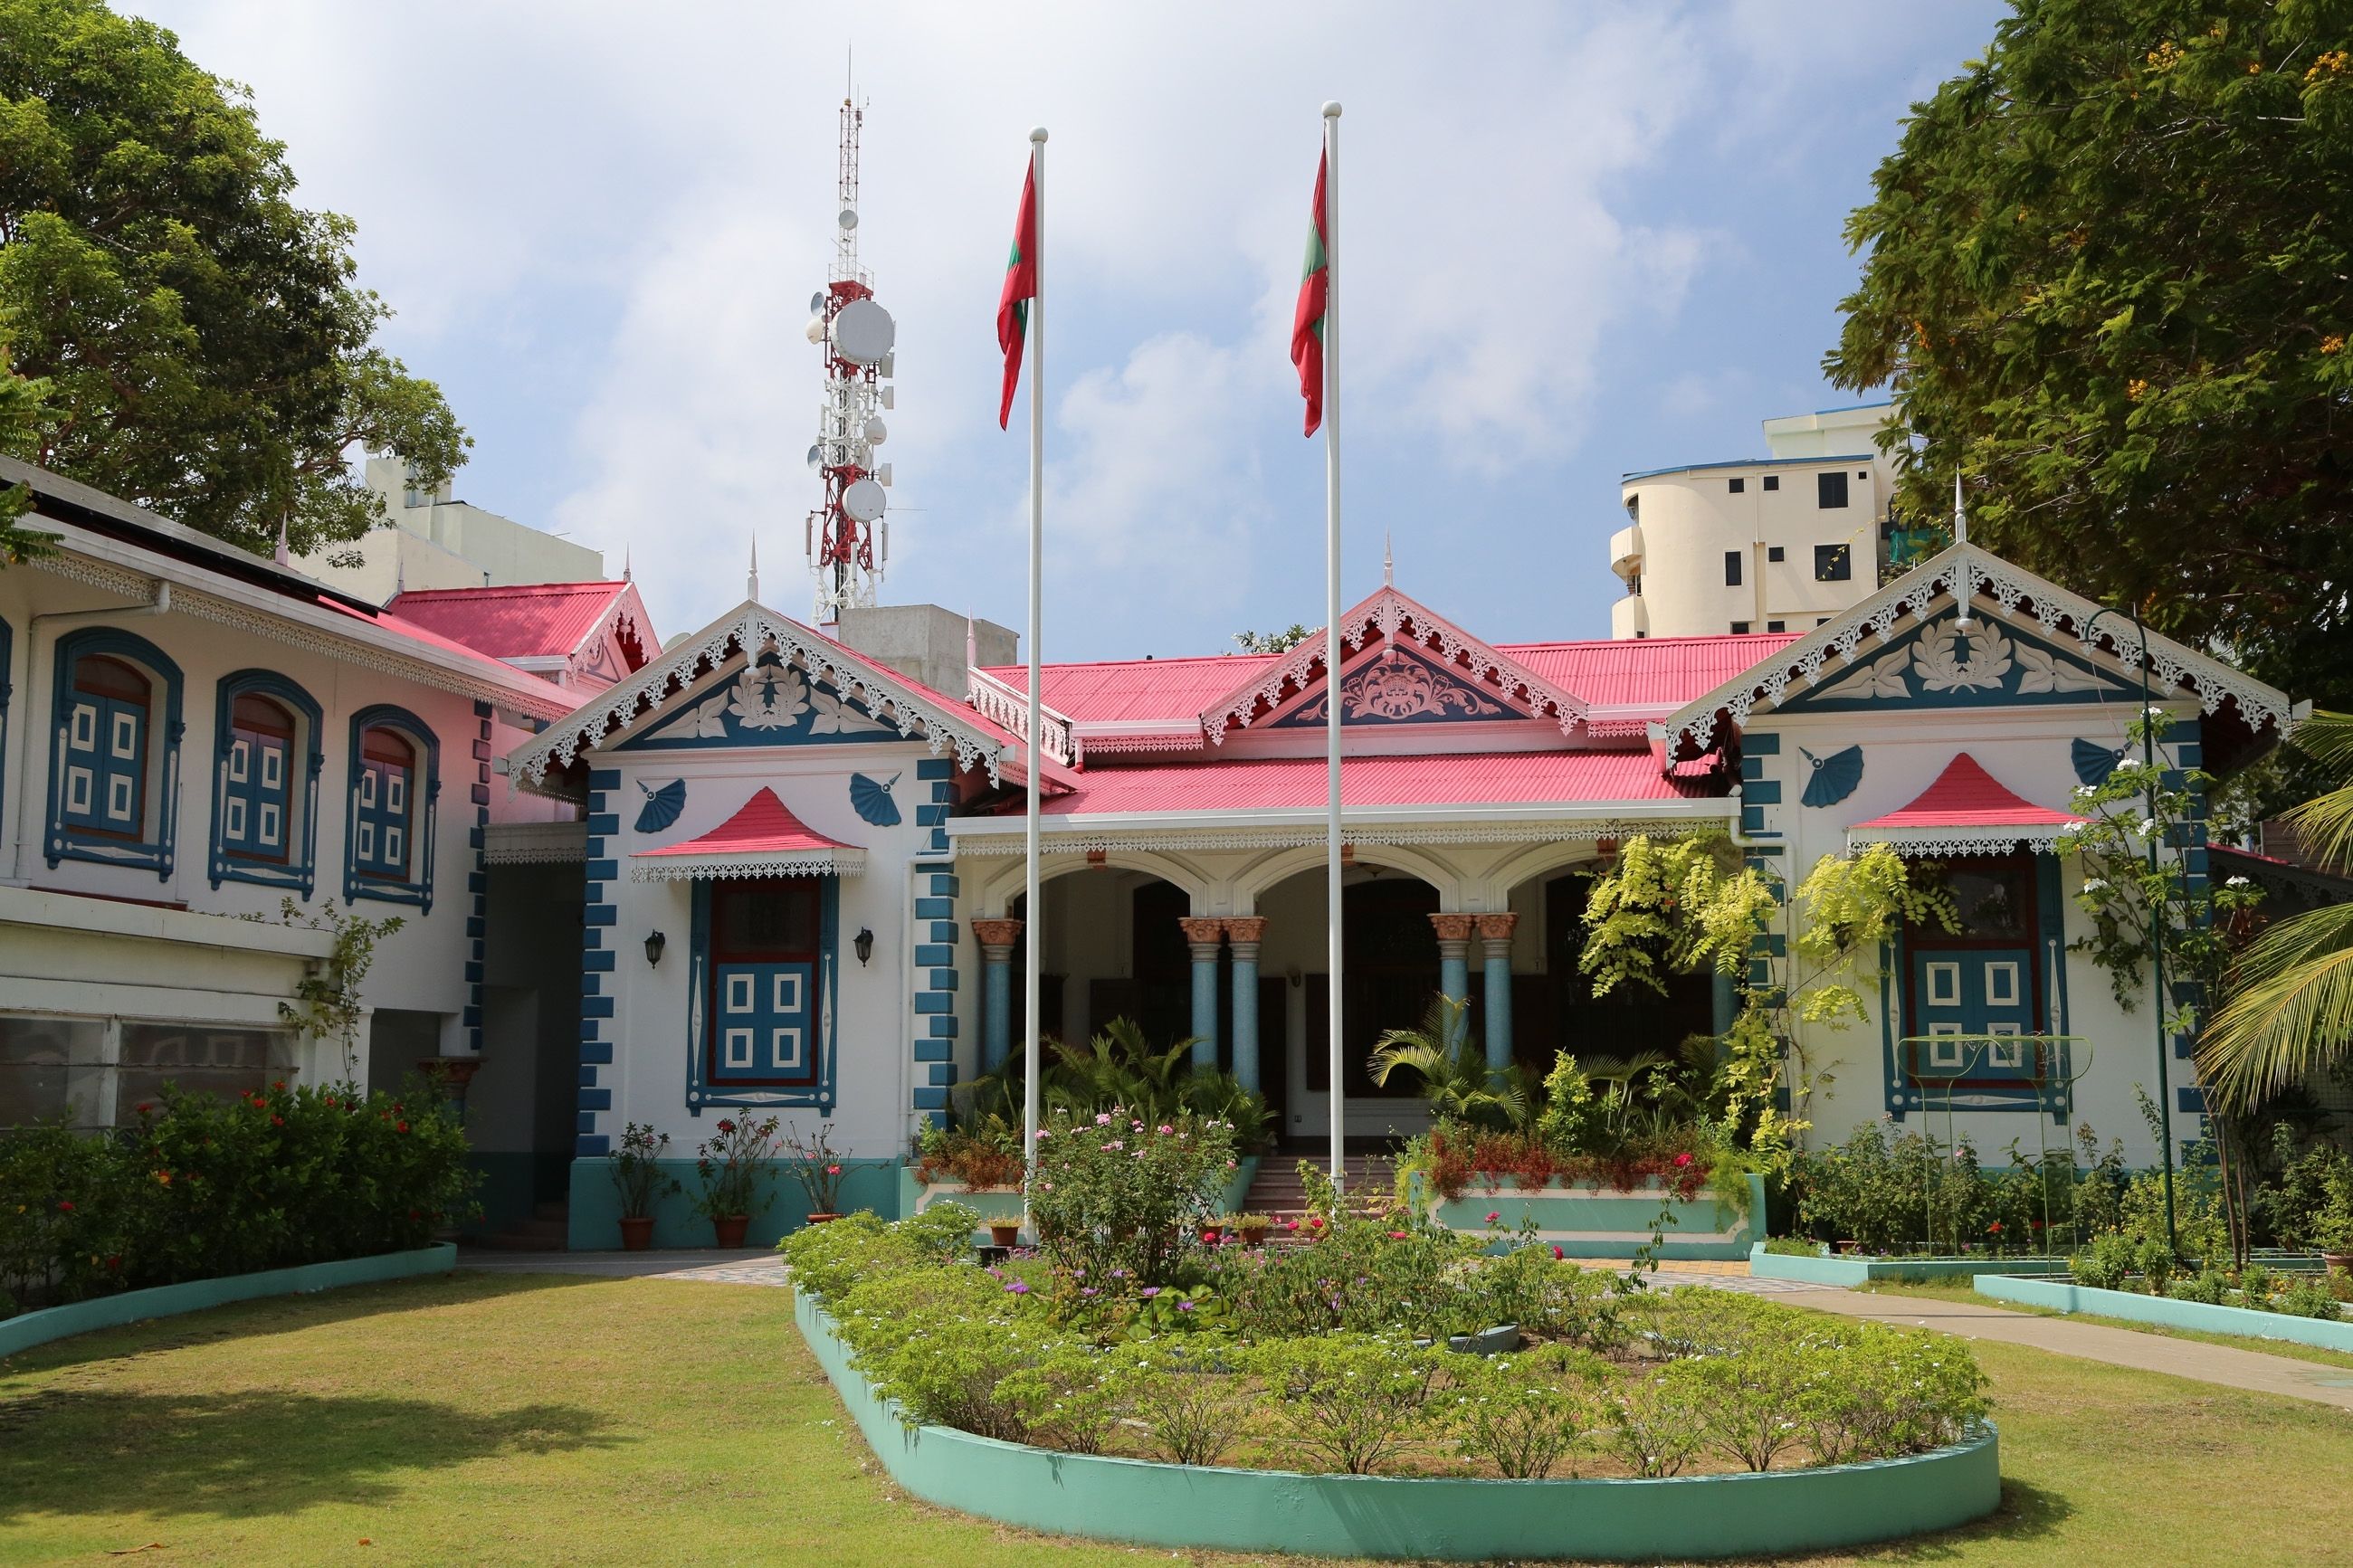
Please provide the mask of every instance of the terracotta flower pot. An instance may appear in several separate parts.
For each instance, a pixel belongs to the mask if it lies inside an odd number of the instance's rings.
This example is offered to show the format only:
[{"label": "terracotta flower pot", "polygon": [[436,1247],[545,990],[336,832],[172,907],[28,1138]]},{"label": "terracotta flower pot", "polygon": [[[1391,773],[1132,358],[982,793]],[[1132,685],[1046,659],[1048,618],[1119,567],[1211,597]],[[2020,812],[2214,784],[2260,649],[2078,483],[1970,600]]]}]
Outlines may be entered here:
[{"label": "terracotta flower pot", "polygon": [[2353,1274],[2353,1251],[2332,1251],[2323,1250],[2322,1255],[2325,1268],[2331,1272]]},{"label": "terracotta flower pot", "polygon": [[837,1213],[811,1213],[805,1215],[806,1224],[812,1226],[830,1223],[840,1217]]},{"label": "terracotta flower pot", "polygon": [[1214,1246],[1219,1243],[1221,1233],[1220,1227],[1214,1226],[1204,1226],[1200,1233],[1201,1240],[1206,1245]]},{"label": "terracotta flower pot", "polygon": [[1001,1248],[1011,1248],[1018,1243],[1019,1222],[992,1223],[988,1225],[992,1244]]},{"label": "terracotta flower pot", "polygon": [[712,1219],[717,1245],[720,1249],[734,1249],[744,1247],[750,1219],[749,1215],[731,1215]]},{"label": "terracotta flower pot", "polygon": [[618,1223],[623,1248],[631,1251],[646,1250],[649,1247],[654,1221],[651,1216],[625,1216],[619,1218]]},{"label": "terracotta flower pot", "polygon": [[1239,1234],[1241,1240],[1247,1246],[1254,1247],[1263,1244],[1268,1233],[1268,1227],[1262,1224],[1253,1226],[1248,1225],[1240,1227]]}]

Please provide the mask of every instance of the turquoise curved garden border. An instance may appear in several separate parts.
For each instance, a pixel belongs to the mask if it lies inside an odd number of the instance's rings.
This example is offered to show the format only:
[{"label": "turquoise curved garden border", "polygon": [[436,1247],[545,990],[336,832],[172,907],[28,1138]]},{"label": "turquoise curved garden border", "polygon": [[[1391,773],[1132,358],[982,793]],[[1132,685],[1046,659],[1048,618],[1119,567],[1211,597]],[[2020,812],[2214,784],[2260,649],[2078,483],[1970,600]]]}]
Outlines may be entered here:
[{"label": "turquoise curved garden border", "polygon": [[98,1330],[157,1318],[175,1316],[246,1300],[301,1293],[450,1271],[456,1266],[456,1246],[441,1242],[423,1248],[134,1290],[34,1311],[0,1321],[0,1357],[15,1354],[37,1345]]},{"label": "turquoise curved garden border", "polygon": [[796,1286],[796,1321],[887,1473],[911,1494],[937,1505],[1037,1531],[1164,1547],[1443,1561],[1573,1558],[1622,1561],[1780,1553],[1861,1544],[1950,1528],[1987,1515],[2000,1503],[1997,1437],[1991,1427],[1962,1445],[1905,1458],[1816,1469],[1669,1479],[1519,1481],[1343,1476],[1198,1467],[1060,1452],[1002,1442],[937,1426],[908,1429],[853,1365],[828,1314]]},{"label": "turquoise curved garden border", "polygon": [[2141,1293],[2077,1286],[2068,1279],[2044,1279],[1981,1273],[1974,1277],[1973,1288],[1980,1295],[2063,1313],[2090,1313],[2164,1327],[2290,1342],[2342,1352],[2353,1352],[2353,1322],[2306,1318],[2253,1309],[2187,1301]]}]

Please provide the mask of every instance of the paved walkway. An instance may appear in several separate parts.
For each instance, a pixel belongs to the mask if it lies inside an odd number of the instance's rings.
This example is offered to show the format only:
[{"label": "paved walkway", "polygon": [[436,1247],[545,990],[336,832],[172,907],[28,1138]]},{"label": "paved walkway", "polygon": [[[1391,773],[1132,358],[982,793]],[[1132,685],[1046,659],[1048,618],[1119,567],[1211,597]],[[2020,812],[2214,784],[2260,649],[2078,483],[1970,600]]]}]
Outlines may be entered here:
[{"label": "paved walkway", "polygon": [[635,1252],[538,1252],[463,1248],[459,1255],[458,1268],[501,1273],[557,1274],[591,1277],[640,1278],[780,1287],[788,1283],[782,1256],[771,1249],[705,1249]]},{"label": "paved walkway", "polygon": [[1873,1295],[1836,1289],[1809,1288],[1778,1296],[1786,1304],[1899,1326],[1925,1327],[1971,1339],[2014,1344],[2135,1369],[2162,1373],[2209,1384],[2322,1403],[2353,1412],[2353,1370],[2158,1334],[2021,1312],[1973,1303]]}]

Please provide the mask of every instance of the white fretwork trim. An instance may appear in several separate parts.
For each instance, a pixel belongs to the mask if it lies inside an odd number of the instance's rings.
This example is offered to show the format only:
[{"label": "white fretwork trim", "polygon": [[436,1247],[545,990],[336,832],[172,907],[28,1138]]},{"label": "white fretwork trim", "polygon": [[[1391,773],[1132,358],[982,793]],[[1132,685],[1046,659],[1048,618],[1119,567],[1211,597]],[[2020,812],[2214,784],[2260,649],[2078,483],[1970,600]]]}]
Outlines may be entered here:
[{"label": "white fretwork trim", "polygon": [[960,769],[984,766],[992,784],[999,783],[1000,741],[945,706],[849,656],[832,640],[754,602],[748,601],[628,679],[617,683],[511,755],[511,776],[529,787],[601,743],[607,735],[630,725],[734,657],[754,658],[772,647],[786,663],[852,697],[875,718],[896,727],[903,738],[925,740],[934,756],[953,748]]},{"label": "white fretwork trim", "polygon": [[577,863],[585,861],[587,837],[586,822],[556,822],[490,824],[484,830],[483,858],[486,864],[500,865]]},{"label": "white fretwork trim", "polygon": [[[1410,641],[1425,651],[1434,651],[1446,668],[1467,673],[1482,687],[1492,677],[1499,692],[1525,704],[1535,715],[1555,714],[1564,733],[1572,731],[1588,707],[1581,698],[1546,680],[1389,585],[1384,587],[1347,614],[1341,624],[1342,647],[1337,664],[1344,667],[1352,651],[1366,647],[1375,637]],[[1282,705],[1288,688],[1304,691],[1317,665],[1324,663],[1326,632],[1319,630],[1293,648],[1287,656],[1203,712],[1200,721],[1211,744],[1220,744],[1229,727],[1249,727],[1262,704],[1269,711]],[[1409,639],[1400,638],[1402,629],[1410,625]]]},{"label": "white fretwork trim", "polygon": [[[2084,633],[2102,606],[1971,545],[1958,542],[1885,586],[1842,616],[1779,650],[1771,658],[1678,710],[1666,724],[1670,750],[1686,735],[1699,749],[1709,747],[1720,714],[1743,728],[1754,710],[1777,704],[1794,683],[1809,689],[1853,662],[1867,636],[1881,645],[1892,639],[1905,616],[1925,620],[1947,599],[1966,605],[1984,590],[2007,612],[2031,615],[2048,635],[2072,634],[2086,655],[2102,647],[2129,667],[2139,656],[2139,643],[2121,616],[2103,621],[2096,637]],[[2209,715],[2233,700],[2249,729],[2284,728],[2292,716],[2287,695],[2153,631],[2147,634],[2148,666],[2157,677],[2152,696],[2170,696],[2186,683]],[[1866,666],[1876,675],[1894,676],[1883,658]],[[1836,683],[1841,696],[1850,694],[1850,677]]]},{"label": "white fretwork trim", "polygon": [[[1027,690],[1019,690],[976,667],[968,669],[967,700],[977,713],[1007,729],[1027,743]],[[1071,720],[1041,702],[1039,710],[1041,721],[1040,748],[1046,756],[1067,766],[1076,763],[1071,736]]]},{"label": "white fretwork trim", "polygon": [[1202,749],[1206,738],[1197,724],[1190,729],[1145,731],[1098,731],[1082,724],[1074,730],[1076,746],[1082,759],[1087,752],[1108,754],[1191,752]]},{"label": "white fretwork trim", "polygon": [[[519,670],[514,683],[504,682],[422,658],[406,655],[206,592],[174,580],[172,612],[241,630],[342,662],[389,674],[432,689],[549,717],[565,711],[566,699],[552,688],[544,695],[517,689],[528,679]],[[65,551],[33,563],[39,570],[144,603],[153,601],[155,577],[111,563]],[[379,628],[381,635],[397,637],[399,633]],[[353,618],[353,628],[371,624]]]},{"label": "white fretwork trim", "polygon": [[1860,826],[1848,827],[1846,837],[1850,848],[1873,843],[1887,843],[1907,856],[1926,857],[1980,854],[2007,854],[2022,843],[2033,849],[2047,850],[2059,847],[2063,836],[2080,829],[2081,824],[2027,826],[1936,826],[1875,828]]},{"label": "white fretwork trim", "polygon": [[772,853],[723,853],[699,856],[633,857],[630,876],[634,881],[744,879],[806,875],[860,876],[865,868],[865,851],[860,847]]}]

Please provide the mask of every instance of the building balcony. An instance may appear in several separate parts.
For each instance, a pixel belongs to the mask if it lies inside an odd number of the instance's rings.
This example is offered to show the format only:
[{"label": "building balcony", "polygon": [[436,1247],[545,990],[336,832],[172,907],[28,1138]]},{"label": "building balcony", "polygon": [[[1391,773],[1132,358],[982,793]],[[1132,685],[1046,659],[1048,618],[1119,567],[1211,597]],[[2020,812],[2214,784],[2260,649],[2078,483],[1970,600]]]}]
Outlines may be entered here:
[{"label": "building balcony", "polygon": [[1611,636],[1613,639],[1625,640],[1647,636],[1649,631],[1649,617],[1647,601],[1640,595],[1630,595],[1614,601],[1611,606]]},{"label": "building balcony", "polygon": [[1612,535],[1610,542],[1611,570],[1620,576],[1630,580],[1640,573],[1642,564],[1643,550],[1641,526],[1637,524],[1619,531]]}]

